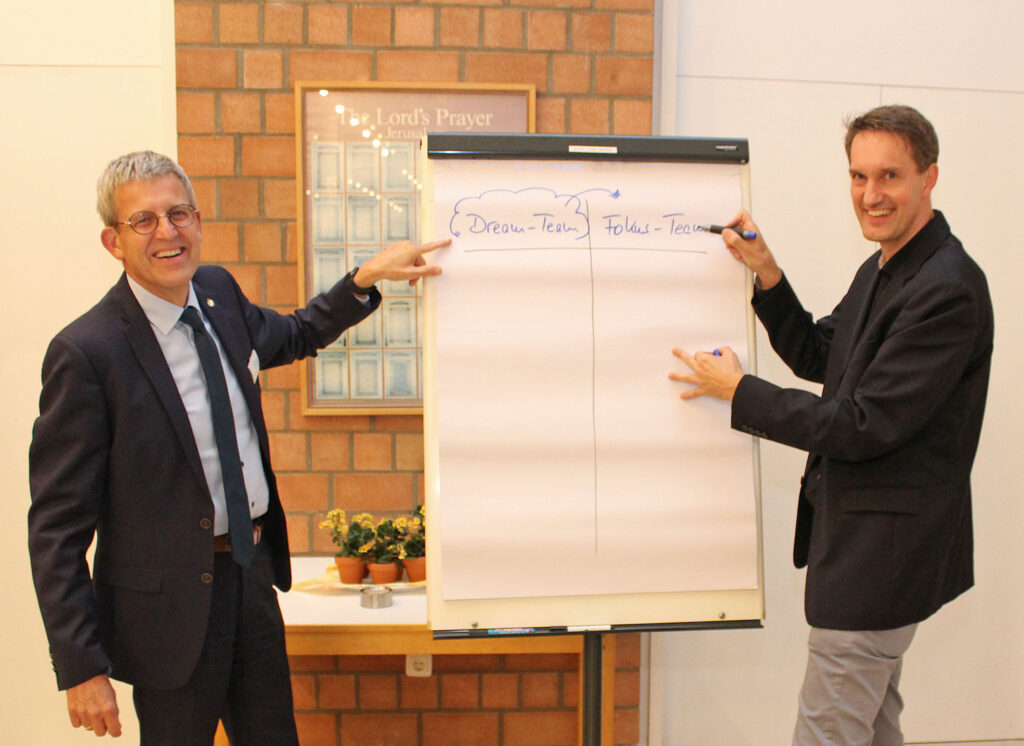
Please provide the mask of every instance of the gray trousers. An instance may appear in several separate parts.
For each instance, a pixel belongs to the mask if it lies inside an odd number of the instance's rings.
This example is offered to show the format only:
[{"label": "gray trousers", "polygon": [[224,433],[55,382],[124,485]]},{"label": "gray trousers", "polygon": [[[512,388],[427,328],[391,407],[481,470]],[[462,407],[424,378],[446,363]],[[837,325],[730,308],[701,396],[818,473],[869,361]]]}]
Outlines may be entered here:
[{"label": "gray trousers", "polygon": [[892,630],[872,631],[846,631],[812,628],[808,642],[809,653],[806,674],[799,698],[799,711],[792,746],[903,746],[904,742],[899,723],[903,702],[898,690],[903,657],[913,638],[917,624]]}]

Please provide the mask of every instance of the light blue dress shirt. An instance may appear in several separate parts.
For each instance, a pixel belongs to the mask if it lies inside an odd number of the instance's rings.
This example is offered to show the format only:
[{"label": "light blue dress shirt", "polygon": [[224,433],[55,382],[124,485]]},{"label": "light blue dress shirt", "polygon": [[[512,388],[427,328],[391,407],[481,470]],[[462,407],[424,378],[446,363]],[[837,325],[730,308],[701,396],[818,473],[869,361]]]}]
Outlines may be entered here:
[{"label": "light blue dress shirt", "polygon": [[[183,308],[156,296],[129,277],[128,282],[149,322],[170,369],[188,416],[214,506],[215,514],[214,534],[219,535],[228,533],[228,520],[220,461],[214,436],[209,396],[193,337],[193,330],[180,320]],[[257,434],[242,392],[220,342],[201,309],[191,283],[187,304],[197,309],[219,353],[230,398],[243,473],[252,518],[259,517],[267,511],[269,500],[269,489],[263,467]]]}]

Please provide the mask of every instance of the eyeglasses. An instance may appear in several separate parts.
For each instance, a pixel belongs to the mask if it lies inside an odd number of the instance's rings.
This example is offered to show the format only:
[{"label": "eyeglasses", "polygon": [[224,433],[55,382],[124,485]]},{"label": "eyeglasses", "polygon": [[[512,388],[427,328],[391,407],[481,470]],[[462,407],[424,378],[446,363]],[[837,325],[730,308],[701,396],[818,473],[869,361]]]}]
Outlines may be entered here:
[{"label": "eyeglasses", "polygon": [[129,225],[137,234],[146,235],[155,232],[159,224],[159,218],[166,218],[175,228],[186,228],[194,222],[198,210],[189,204],[181,204],[172,207],[164,214],[160,215],[148,210],[133,213],[126,221],[118,221],[117,225]]}]

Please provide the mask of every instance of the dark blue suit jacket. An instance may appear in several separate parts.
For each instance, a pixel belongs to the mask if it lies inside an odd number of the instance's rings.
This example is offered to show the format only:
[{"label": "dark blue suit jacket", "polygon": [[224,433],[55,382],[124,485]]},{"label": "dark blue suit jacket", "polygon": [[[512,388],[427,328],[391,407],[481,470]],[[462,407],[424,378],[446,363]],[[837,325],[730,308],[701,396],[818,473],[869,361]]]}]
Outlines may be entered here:
[{"label": "dark blue suit jacket", "polygon": [[891,270],[892,297],[868,317],[878,266],[877,252],[861,266],[846,295],[831,315],[816,322],[801,306],[787,281],[755,296],[755,307],[776,351],[798,377],[824,384],[821,397],[802,390],[781,388],[749,375],[742,379],[733,402],[732,420],[734,428],[811,452],[799,499],[794,552],[795,565],[808,567],[805,594],[806,619],[814,627],[850,630],[890,629],[920,621],[974,584],[970,473],[978,443],[987,391],[993,342],[993,313],[985,276],[958,241],[939,212],[898,254]]},{"label": "dark blue suit jacket", "polygon": [[[34,579],[59,687],[64,690],[108,670],[117,679],[152,688],[176,688],[185,684],[196,665],[204,639],[211,598],[213,564],[213,506],[185,408],[149,322],[123,276],[104,299],[53,338],[43,361],[40,416],[34,425],[30,456],[31,507],[29,513],[29,543]],[[286,523],[271,465],[259,383],[246,366],[255,350],[262,370],[313,355],[380,304],[376,290],[364,306],[340,283],[290,316],[250,304],[226,269],[203,265],[192,279],[199,301],[221,341],[246,400],[258,437],[271,497],[263,534],[273,557],[276,584],[285,591],[291,583]],[[95,533],[96,546],[92,577],[84,557]]]}]

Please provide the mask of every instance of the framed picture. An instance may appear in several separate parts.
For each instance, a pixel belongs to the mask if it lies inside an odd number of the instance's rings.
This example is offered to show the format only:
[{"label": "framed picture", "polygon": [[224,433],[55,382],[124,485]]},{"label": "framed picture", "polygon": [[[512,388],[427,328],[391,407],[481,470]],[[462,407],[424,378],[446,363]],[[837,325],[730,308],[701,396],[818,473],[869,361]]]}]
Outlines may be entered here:
[{"label": "framed picture", "polygon": [[[419,144],[426,132],[485,132],[532,133],[535,125],[535,88],[530,85],[349,83],[298,82],[296,87],[299,259],[300,296],[304,301],[329,288],[347,272],[398,240],[419,241],[421,213]],[[383,281],[378,286],[384,298],[380,308],[314,358],[302,363],[303,414],[406,414],[422,412],[422,300],[419,286],[411,287],[405,282]]]}]

